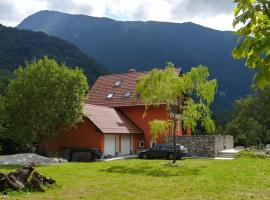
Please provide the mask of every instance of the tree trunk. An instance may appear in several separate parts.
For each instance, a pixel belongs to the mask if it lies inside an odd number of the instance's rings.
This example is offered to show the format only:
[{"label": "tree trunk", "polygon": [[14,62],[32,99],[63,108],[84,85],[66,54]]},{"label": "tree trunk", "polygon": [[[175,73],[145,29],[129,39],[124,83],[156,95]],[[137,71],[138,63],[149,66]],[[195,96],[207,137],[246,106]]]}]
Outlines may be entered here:
[{"label": "tree trunk", "polygon": [[174,117],[173,122],[174,126],[173,124],[174,128],[173,133],[173,140],[174,150],[173,163],[172,161],[173,164],[176,163],[176,114],[174,111]]},{"label": "tree trunk", "polygon": [[178,115],[181,111],[182,107],[182,102],[181,98],[178,98],[176,101],[177,109],[174,110],[173,118],[174,116],[173,122],[174,126],[173,135],[173,139],[174,151],[174,155],[173,164],[176,163],[176,154],[177,156],[176,147],[176,125],[177,127],[176,113],[176,111]]},{"label": "tree trunk", "polygon": [[36,191],[44,192],[45,191],[42,186],[45,185],[51,185],[56,183],[55,179],[48,178],[42,175],[35,171],[34,170],[33,165],[28,165],[6,175],[2,173],[0,173],[0,192],[4,192],[10,190],[17,190],[30,189]]}]

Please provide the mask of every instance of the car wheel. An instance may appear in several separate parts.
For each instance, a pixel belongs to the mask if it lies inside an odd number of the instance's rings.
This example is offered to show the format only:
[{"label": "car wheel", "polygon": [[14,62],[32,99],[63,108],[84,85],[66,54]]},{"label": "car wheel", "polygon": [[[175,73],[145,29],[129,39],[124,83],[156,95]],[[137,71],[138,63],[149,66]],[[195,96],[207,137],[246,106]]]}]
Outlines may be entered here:
[{"label": "car wheel", "polygon": [[172,160],[174,159],[174,154],[170,153],[170,155],[169,153],[167,159]]},{"label": "car wheel", "polygon": [[142,156],[143,159],[147,159],[148,158],[147,154],[144,153]]},{"label": "car wheel", "polygon": [[96,161],[96,156],[97,158],[96,153],[95,155],[92,151],[90,158],[90,161]]}]

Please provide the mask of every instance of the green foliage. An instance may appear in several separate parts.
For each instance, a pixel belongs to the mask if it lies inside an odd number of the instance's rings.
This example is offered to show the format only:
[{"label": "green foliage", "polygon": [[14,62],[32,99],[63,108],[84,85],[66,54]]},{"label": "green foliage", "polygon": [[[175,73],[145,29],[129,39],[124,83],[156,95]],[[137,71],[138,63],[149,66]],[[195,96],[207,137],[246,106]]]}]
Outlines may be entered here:
[{"label": "green foliage", "polygon": [[155,120],[149,122],[151,133],[152,138],[155,139],[159,136],[166,135],[164,134],[168,133],[170,124],[168,121],[163,120],[159,120],[155,119]]},{"label": "green foliage", "polygon": [[0,138],[4,131],[4,122],[5,116],[4,118],[5,114],[5,108],[4,99],[0,94]]},{"label": "green foliage", "polygon": [[[1,78],[10,77],[14,70],[19,66],[26,67],[25,63],[34,59],[39,59],[46,55],[50,58],[54,59],[60,63],[64,63],[72,68],[76,68],[76,66],[80,66],[80,68],[84,69],[84,72],[88,79],[88,83],[94,83],[97,77],[103,74],[107,73],[103,66],[99,64],[93,59],[85,54],[79,49],[74,45],[70,44],[70,43],[58,38],[50,36],[41,32],[35,32],[27,30],[20,30],[13,28],[2,26],[0,23],[0,95],[2,92],[1,88],[5,87],[1,84]],[[6,85],[6,79],[3,83]]]},{"label": "green foliage", "polygon": [[168,63],[164,70],[153,69],[149,74],[141,78],[137,84],[136,90],[147,107],[155,105],[166,104],[167,109],[171,114],[176,113],[177,121],[183,122],[183,127],[194,129],[197,125],[198,120],[206,130],[208,133],[213,133],[215,129],[215,124],[211,117],[211,111],[209,107],[213,101],[217,86],[217,80],[208,80],[209,74],[207,67],[201,66],[193,68],[188,72],[179,76],[172,63]]},{"label": "green foliage", "polygon": [[50,140],[57,136],[64,130],[78,123],[82,118],[82,106],[88,86],[87,83],[87,79],[81,69],[69,69],[63,64],[59,65],[55,60],[44,57],[44,58],[27,64],[26,68],[19,67],[15,72],[15,79],[11,81],[8,87],[6,109],[10,125],[7,137],[10,138],[23,145],[30,145],[34,142],[39,142],[45,138]]},{"label": "green foliage", "polygon": [[9,82],[9,78],[12,76],[10,74],[4,73],[0,68],[0,95],[5,95],[7,86]]},{"label": "green foliage", "polygon": [[233,24],[236,27],[240,27],[236,33],[241,36],[239,37],[240,44],[233,50],[233,56],[238,59],[246,58],[246,65],[252,69],[256,69],[257,73],[255,77],[255,80],[259,87],[263,88],[270,85],[270,73],[269,69],[270,65],[270,31],[269,33],[270,25],[270,2],[267,0],[233,0],[238,5],[235,9],[235,18]]},{"label": "green foliage", "polygon": [[266,89],[262,90],[255,89],[254,94],[242,99],[236,101],[234,106],[234,110],[232,114],[231,120],[227,123],[225,125],[220,131],[224,134],[230,134],[234,136],[235,142],[236,144],[241,145],[248,146],[253,145],[257,145],[261,143],[265,144],[270,141],[270,118],[269,114],[270,106],[270,89]]},{"label": "green foliage", "polygon": [[237,158],[246,158],[265,159],[270,157],[264,152],[265,151],[260,150],[244,150],[240,151],[237,155]]}]

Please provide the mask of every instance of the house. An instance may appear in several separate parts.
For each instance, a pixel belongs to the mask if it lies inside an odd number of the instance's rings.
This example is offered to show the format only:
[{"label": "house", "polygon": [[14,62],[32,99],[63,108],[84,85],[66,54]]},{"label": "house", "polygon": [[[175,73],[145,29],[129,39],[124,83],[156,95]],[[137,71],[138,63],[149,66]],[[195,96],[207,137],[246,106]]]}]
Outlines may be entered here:
[{"label": "house", "polygon": [[[157,143],[163,143],[163,138],[158,138],[156,141],[151,138],[149,122],[155,119],[168,119],[169,116],[165,106],[153,107],[148,108],[147,113],[145,111],[145,106],[135,91],[136,83],[139,79],[141,77],[148,74],[150,72],[138,72],[135,70],[131,70],[127,73],[108,75],[99,77],[89,92],[83,110],[85,116],[83,122],[79,123],[78,125],[62,135],[52,143],[50,148],[54,153],[62,148],[77,147],[83,148],[92,147],[100,149],[104,155],[110,155],[114,156],[130,154],[135,152],[141,148],[148,148],[153,146]],[[181,131],[178,131],[178,135],[182,135]],[[180,74],[180,69],[176,72]]]}]

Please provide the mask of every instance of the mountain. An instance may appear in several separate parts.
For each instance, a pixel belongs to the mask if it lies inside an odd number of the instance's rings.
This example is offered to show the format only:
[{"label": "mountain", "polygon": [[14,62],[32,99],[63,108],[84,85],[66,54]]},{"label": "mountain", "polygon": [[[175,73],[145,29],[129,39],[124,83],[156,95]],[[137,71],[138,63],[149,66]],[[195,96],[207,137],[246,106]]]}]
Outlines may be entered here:
[{"label": "mountain", "polygon": [[107,72],[103,66],[99,64],[92,58],[91,58],[85,54],[78,48],[74,45],[68,42],[53,36],[48,36],[47,34],[40,32],[35,32],[27,30],[19,30],[15,28],[6,27],[0,24],[0,79],[2,80],[0,84],[0,88],[2,91],[7,82],[7,76],[11,75],[14,70],[20,65],[24,66],[26,62],[46,56],[56,59],[58,62],[67,64],[68,66],[75,67],[77,66],[83,69],[90,83],[94,82],[98,76]]},{"label": "mountain", "polygon": [[103,64],[112,72],[125,72],[130,68],[135,68],[138,70],[148,70],[154,67],[160,67],[164,66],[166,62],[171,61],[177,66],[181,67],[183,71],[187,71],[192,67],[202,64],[208,66],[213,78],[217,78],[219,85],[218,93],[214,107],[215,110],[220,112],[231,108],[234,100],[249,93],[253,74],[244,66],[244,61],[237,61],[232,58],[231,53],[236,44],[237,37],[233,32],[227,31],[219,31],[215,30],[191,23],[173,23],[149,21],[148,22],[132,21],[117,21],[106,18],[100,18],[82,15],[74,15],[62,13],[54,11],[41,11],[28,17],[18,25],[18,29],[29,29],[35,31],[42,31],[48,34],[62,38],[78,46],[81,50],[94,58],[99,62]]}]

